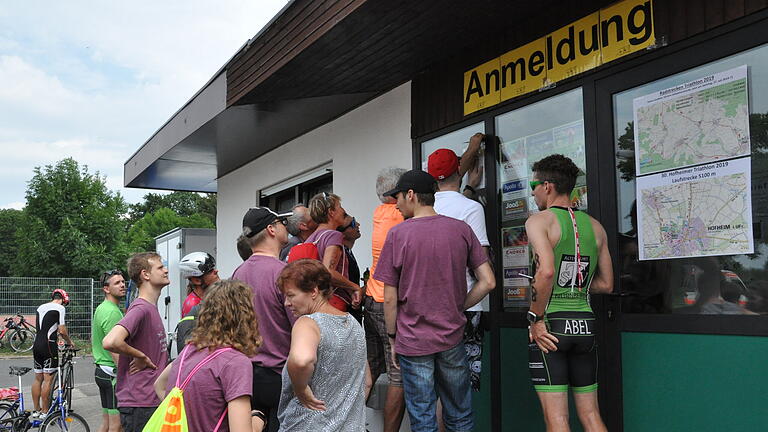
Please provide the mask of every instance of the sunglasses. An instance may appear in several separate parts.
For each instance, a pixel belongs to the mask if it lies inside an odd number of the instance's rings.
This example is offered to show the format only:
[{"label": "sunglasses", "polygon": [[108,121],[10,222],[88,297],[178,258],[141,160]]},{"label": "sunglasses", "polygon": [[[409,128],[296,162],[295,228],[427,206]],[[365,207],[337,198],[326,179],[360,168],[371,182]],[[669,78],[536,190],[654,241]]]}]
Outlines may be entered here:
[{"label": "sunglasses", "polygon": [[287,219],[282,218],[275,221],[271,224],[269,225],[275,225],[279,223],[281,223],[286,226],[288,225]]},{"label": "sunglasses", "polygon": [[103,286],[107,286],[109,284],[109,280],[112,276],[117,275],[123,276],[122,272],[119,270],[114,269],[116,270],[105,271],[102,275],[101,280]]},{"label": "sunglasses", "polygon": [[338,230],[341,232],[345,231],[350,228],[356,228],[358,225],[355,218],[353,216],[351,222],[347,226],[341,227]]},{"label": "sunglasses", "polygon": [[540,181],[529,181],[529,185],[532,191],[533,190],[537,187],[537,186],[548,182],[549,183],[556,183],[550,180],[542,180]]}]

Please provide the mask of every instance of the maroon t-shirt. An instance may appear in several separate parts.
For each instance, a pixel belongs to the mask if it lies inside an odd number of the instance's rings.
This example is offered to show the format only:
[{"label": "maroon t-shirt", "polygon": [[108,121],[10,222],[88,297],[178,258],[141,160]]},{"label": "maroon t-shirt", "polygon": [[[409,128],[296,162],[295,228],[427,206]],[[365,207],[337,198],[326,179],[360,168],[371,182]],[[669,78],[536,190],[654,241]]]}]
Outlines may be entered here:
[{"label": "maroon t-shirt", "polygon": [[374,277],[385,284],[398,287],[398,302],[397,327],[395,349],[397,353],[410,356],[428,355],[447,350],[454,347],[461,341],[466,320],[463,305],[467,295],[466,268],[475,269],[488,260],[487,256],[471,228],[463,221],[440,215],[412,218],[395,226],[389,231],[380,256]]},{"label": "maroon t-shirt", "polygon": [[273,369],[276,373],[280,374],[289,352],[292,326],[296,319],[291,311],[284,306],[285,298],[276,283],[278,276],[287,264],[274,257],[259,255],[252,255],[234,271],[232,278],[248,284],[253,290],[253,305],[262,339],[262,344],[257,355],[250,360],[264,367]]},{"label": "maroon t-shirt", "polygon": [[[239,397],[252,394],[252,367],[250,359],[239,351],[229,350],[220,354],[196,372],[188,384],[184,392],[184,402],[187,419],[190,431],[213,431],[222,414],[227,407],[227,403]],[[198,351],[191,346],[182,368],[179,384],[183,383],[196,365],[213,352],[206,349]],[[172,364],[166,388],[168,392],[176,385],[181,355]],[[229,425],[226,417],[219,428],[220,432],[229,431]]]},{"label": "maroon t-shirt", "polygon": [[[331,246],[338,246],[341,253],[335,270],[347,278],[349,278],[349,263],[343,250],[343,235],[340,231],[325,229],[318,229],[303,243],[316,242],[318,252],[321,262],[323,259],[327,248]],[[351,303],[351,295],[347,289],[339,288],[334,292],[348,303]]]},{"label": "maroon t-shirt", "polygon": [[168,359],[166,333],[157,306],[141,298],[137,298],[131,304],[122,320],[116,323],[127,330],[129,334],[125,341],[130,346],[144,353],[156,365],[157,369],[147,368],[134,374],[129,374],[129,368],[132,357],[120,355],[117,370],[116,396],[118,401],[118,407],[157,407],[161,402],[158,398],[153,387],[155,381],[167,365]]}]

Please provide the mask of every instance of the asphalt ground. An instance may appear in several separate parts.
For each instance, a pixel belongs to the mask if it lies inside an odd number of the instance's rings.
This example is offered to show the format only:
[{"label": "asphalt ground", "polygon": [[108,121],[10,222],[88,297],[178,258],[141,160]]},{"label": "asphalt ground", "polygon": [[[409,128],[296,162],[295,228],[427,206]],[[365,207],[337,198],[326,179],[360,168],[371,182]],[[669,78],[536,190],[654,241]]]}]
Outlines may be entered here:
[{"label": "asphalt ground", "polygon": [[[95,383],[94,378],[95,367],[91,356],[75,358],[74,370],[75,384],[72,393],[72,408],[75,412],[84,417],[92,431],[97,431],[101,423],[102,413],[98,388]],[[33,357],[32,356],[6,357],[0,357],[0,389],[18,385],[17,377],[9,374],[9,366],[20,366],[33,367]],[[22,377],[22,389],[24,394],[25,408],[32,410],[31,395],[31,385],[34,379],[34,372],[30,371]]]}]

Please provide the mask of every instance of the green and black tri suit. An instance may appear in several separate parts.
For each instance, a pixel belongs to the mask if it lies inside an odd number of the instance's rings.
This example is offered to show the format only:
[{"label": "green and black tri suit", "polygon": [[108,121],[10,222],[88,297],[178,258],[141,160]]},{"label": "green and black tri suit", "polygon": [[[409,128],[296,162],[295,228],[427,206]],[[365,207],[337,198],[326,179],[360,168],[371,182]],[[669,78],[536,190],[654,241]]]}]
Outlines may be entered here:
[{"label": "green and black tri suit", "polygon": [[598,248],[590,217],[584,212],[573,209],[579,238],[580,265],[581,279],[576,272],[577,255],[573,223],[568,209],[561,207],[552,207],[548,209],[556,216],[560,225],[561,237],[553,251],[555,270],[552,294],[545,310],[545,322],[549,331],[558,338],[557,350],[546,354],[541,351],[535,342],[529,343],[529,369],[534,387],[537,392],[563,392],[568,390],[569,386],[577,393],[594,392],[597,388],[597,357],[595,340],[593,330],[595,319],[589,301],[589,286],[597,268]]}]

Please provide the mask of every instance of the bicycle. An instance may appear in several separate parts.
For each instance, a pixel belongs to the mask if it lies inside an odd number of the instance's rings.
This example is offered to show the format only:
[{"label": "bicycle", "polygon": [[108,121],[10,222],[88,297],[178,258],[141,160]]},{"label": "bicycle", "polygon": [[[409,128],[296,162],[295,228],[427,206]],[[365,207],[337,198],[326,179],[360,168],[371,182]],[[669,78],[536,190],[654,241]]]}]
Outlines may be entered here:
[{"label": "bicycle", "polygon": [[4,321],[4,327],[0,333],[0,347],[2,347],[2,339],[7,336],[12,349],[16,352],[26,352],[32,349],[36,334],[35,327],[28,323],[23,315],[19,313],[12,317],[7,317]]},{"label": "bicycle", "polygon": [[[10,374],[18,376],[19,384],[18,399],[14,402],[0,404],[0,432],[25,432],[34,427],[39,427],[39,432],[56,432],[60,431],[71,432],[91,432],[88,423],[79,415],[70,410],[61,390],[59,390],[44,419],[31,419],[31,412],[25,410],[23,394],[21,390],[21,376],[29,372],[32,368],[24,367],[10,366]],[[57,371],[59,389],[62,389],[60,366]]]},{"label": "bicycle", "polygon": [[[72,390],[74,387],[74,369],[73,367],[75,363],[74,358],[80,349],[67,346],[59,348],[59,367],[53,376],[54,380],[51,392],[51,405],[53,402],[57,391],[61,388],[61,384],[63,383],[64,400],[67,402],[67,405],[71,410],[72,406]],[[59,376],[64,377],[59,381]]]}]

